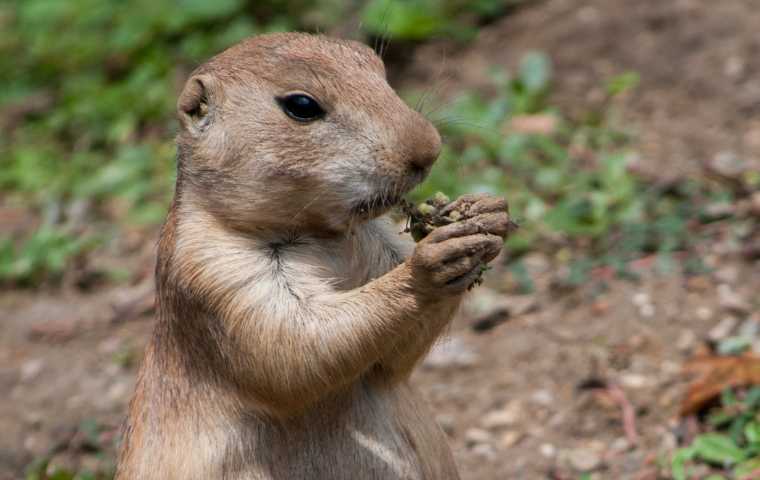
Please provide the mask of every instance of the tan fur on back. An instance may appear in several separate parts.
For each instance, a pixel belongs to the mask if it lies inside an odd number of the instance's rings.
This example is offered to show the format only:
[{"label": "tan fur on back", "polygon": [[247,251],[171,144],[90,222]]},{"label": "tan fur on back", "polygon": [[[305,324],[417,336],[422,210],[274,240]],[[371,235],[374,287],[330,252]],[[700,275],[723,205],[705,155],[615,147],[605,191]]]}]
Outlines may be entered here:
[{"label": "tan fur on back", "polygon": [[[427,407],[408,380],[411,371],[445,327],[458,304],[464,287],[447,295],[436,290],[437,267],[430,250],[419,250],[420,262],[409,260],[414,247],[385,216],[387,200],[399,197],[421,180],[441,147],[437,132],[422,116],[407,107],[386,83],[383,64],[371,50],[357,43],[303,34],[274,34],[249,39],[220,54],[194,72],[179,99],[178,176],[175,199],[161,235],[157,265],[158,319],[153,339],[147,349],[128,420],[117,475],[117,479],[292,479],[417,479],[442,480],[459,478],[445,439]],[[318,100],[327,113],[322,120],[301,124],[285,115],[275,99],[290,92],[305,92]],[[477,247],[466,247],[466,255],[494,256],[494,239],[479,234]]]}]

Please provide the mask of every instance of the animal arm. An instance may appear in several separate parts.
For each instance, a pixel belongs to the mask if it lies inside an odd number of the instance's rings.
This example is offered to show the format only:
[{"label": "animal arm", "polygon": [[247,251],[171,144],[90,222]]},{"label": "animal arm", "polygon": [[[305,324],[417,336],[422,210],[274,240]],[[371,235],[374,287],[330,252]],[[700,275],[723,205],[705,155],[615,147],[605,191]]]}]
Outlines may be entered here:
[{"label": "animal arm", "polygon": [[260,317],[237,323],[246,327],[230,333],[240,348],[246,348],[251,364],[244,366],[246,381],[257,398],[268,409],[283,416],[297,412],[338,389],[352,383],[394,350],[397,342],[412,331],[419,318],[424,318],[435,300],[415,292],[409,267],[404,263],[379,278],[353,290],[318,294],[309,298],[301,306],[301,315],[288,317],[287,312],[256,315]]},{"label": "animal arm", "polygon": [[449,324],[460,303],[461,296],[442,298],[438,303],[431,305],[425,316],[424,321],[415,319],[408,333],[397,340],[390,351],[384,355],[380,362],[384,370],[389,373],[391,378],[395,380],[404,380],[411,372],[416,365],[428,352],[445,327]]},{"label": "animal arm", "polygon": [[[388,377],[394,381],[405,380],[421,358],[425,356],[442,331],[449,323],[454,313],[461,302],[461,296],[442,296],[436,299],[436,303],[431,303],[423,316],[412,319],[410,328],[406,334],[395,338],[392,348],[384,354],[379,363]],[[379,236],[382,240],[378,242],[376,250],[384,252],[386,259],[396,259],[411,256],[415,244],[409,239],[394,234]],[[401,263],[400,259],[392,263],[388,270]]]}]

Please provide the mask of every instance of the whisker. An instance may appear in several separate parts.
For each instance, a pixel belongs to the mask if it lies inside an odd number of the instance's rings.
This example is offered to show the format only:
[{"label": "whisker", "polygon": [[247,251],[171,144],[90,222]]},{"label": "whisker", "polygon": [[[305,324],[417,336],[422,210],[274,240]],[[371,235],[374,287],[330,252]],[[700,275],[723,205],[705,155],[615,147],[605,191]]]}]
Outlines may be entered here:
[{"label": "whisker", "polygon": [[418,103],[418,107],[417,111],[428,117],[433,113],[440,109],[445,103],[439,101],[439,105],[430,112],[425,113],[424,110],[426,102],[430,94],[437,96],[442,91],[444,87],[452,78],[452,74],[445,74],[446,70],[446,55],[444,50],[440,50],[442,56],[440,65],[434,79],[432,87],[424,92]]}]

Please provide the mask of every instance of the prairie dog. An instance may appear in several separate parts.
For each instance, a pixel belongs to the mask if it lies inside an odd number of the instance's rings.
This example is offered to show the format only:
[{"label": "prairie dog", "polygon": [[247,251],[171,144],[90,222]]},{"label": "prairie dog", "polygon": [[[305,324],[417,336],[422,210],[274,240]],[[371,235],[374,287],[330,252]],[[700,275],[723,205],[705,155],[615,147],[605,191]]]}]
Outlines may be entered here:
[{"label": "prairie dog", "polygon": [[488,196],[468,196],[474,218],[437,229],[416,246],[398,234],[384,214],[424,177],[440,152],[440,137],[431,123],[403,103],[387,83],[383,63],[371,49],[359,43],[300,33],[281,33],[249,38],[218,55],[192,73],[178,99],[178,175],[174,200],[160,237],[156,275],[158,315],[154,336],[148,345],[129,413],[116,479],[227,479],[268,480],[459,479],[445,436],[407,377],[447,324],[463,295],[479,274],[481,265],[499,254],[509,224],[504,200]]}]

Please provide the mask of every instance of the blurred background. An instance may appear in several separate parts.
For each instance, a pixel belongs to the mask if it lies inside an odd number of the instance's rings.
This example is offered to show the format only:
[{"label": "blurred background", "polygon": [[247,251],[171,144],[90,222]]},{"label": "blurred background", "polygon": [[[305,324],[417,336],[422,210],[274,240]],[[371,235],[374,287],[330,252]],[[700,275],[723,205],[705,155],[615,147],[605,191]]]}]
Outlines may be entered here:
[{"label": "blurred background", "polygon": [[421,365],[414,379],[429,399],[450,439],[465,480],[519,479],[760,479],[760,268],[760,10],[754,0],[637,0],[100,0],[8,0],[0,4],[0,370],[0,479],[109,479],[113,473],[115,445],[153,318],[153,259],[156,237],[174,187],[175,98],[189,72],[205,59],[247,36],[275,30],[306,30],[362,40],[383,53],[392,85],[437,124],[445,139],[445,150],[426,183],[412,195],[419,200],[441,190],[452,196],[480,190],[506,196],[521,228],[507,243],[507,252],[472,295],[447,337]]}]

